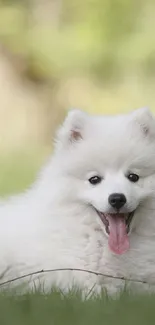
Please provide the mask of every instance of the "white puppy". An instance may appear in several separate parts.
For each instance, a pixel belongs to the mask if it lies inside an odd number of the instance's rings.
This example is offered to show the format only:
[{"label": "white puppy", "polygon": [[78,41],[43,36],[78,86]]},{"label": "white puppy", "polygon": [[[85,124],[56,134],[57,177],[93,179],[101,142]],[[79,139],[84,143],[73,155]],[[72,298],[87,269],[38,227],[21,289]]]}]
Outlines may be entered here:
[{"label": "white puppy", "polygon": [[[73,268],[84,269],[111,275],[113,277],[122,277],[155,283],[155,145],[155,121],[148,109],[140,109],[130,113],[117,116],[91,116],[81,111],[74,110],[69,113],[57,136],[54,154],[50,160],[39,175],[38,179],[26,193],[1,201],[0,208],[0,269],[3,276],[1,282],[36,271],[57,268]],[[50,291],[53,285],[57,285],[62,289],[66,290],[74,284],[89,290],[95,284],[96,291],[105,286],[111,293],[116,292],[124,286],[124,281],[95,275],[81,271],[60,271],[41,274],[25,278],[29,288],[43,286],[45,291]],[[19,280],[13,283],[19,285]]]}]

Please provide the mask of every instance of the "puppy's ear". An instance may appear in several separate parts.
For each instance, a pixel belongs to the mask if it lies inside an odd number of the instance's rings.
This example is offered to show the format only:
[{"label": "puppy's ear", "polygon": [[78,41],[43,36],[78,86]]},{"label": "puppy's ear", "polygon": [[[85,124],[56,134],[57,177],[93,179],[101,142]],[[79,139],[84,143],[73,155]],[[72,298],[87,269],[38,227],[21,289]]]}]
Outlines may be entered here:
[{"label": "puppy's ear", "polygon": [[86,121],[87,120],[89,115],[86,113],[82,111],[77,109],[70,110],[63,124],[58,131],[57,134],[56,142],[59,143],[61,143],[63,145],[69,145],[78,141],[81,141],[84,137],[84,132]]},{"label": "puppy's ear", "polygon": [[140,127],[140,129],[144,136],[154,135],[155,137],[155,119],[151,112],[148,108],[141,108],[139,109],[138,109],[133,112],[132,113],[132,118],[136,124],[136,125]]}]

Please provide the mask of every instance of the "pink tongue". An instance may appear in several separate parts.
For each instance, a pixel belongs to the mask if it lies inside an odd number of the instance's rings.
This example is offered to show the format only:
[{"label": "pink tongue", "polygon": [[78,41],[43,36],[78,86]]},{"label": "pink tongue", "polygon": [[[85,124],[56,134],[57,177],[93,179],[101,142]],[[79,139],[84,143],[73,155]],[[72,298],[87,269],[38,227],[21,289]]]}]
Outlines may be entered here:
[{"label": "pink tongue", "polygon": [[106,216],[109,222],[109,232],[110,230],[108,245],[109,243],[109,248],[115,253],[120,255],[126,252],[129,248],[129,240],[126,229],[125,216],[124,218],[123,214],[108,214]]}]

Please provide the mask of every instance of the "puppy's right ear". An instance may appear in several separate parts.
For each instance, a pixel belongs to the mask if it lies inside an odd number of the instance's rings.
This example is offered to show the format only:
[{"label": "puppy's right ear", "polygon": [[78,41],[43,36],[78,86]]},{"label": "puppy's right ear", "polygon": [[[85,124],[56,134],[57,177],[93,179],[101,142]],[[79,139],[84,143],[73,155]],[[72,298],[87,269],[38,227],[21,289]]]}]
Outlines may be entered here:
[{"label": "puppy's right ear", "polygon": [[72,144],[78,141],[81,141],[84,137],[84,132],[86,121],[89,115],[86,113],[82,111],[77,109],[70,110],[63,124],[60,128],[57,133],[56,141],[57,145],[61,144],[61,146],[67,146]]},{"label": "puppy's right ear", "polygon": [[149,136],[155,136],[155,120],[153,115],[149,109],[144,107],[136,110],[132,112],[131,116],[133,121],[135,122],[135,126],[140,128],[141,133],[144,137]]}]

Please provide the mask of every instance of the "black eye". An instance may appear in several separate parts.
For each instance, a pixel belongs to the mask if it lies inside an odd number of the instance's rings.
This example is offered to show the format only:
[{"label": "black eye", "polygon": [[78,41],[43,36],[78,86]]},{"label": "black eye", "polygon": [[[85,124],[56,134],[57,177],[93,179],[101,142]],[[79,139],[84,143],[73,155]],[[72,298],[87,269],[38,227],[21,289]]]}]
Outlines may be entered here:
[{"label": "black eye", "polygon": [[100,183],[102,180],[103,179],[99,176],[93,176],[95,177],[91,177],[89,180],[89,181],[92,185],[96,185]]},{"label": "black eye", "polygon": [[134,182],[137,182],[139,180],[139,176],[137,174],[131,173],[126,177],[130,180],[129,181],[136,183]]}]

